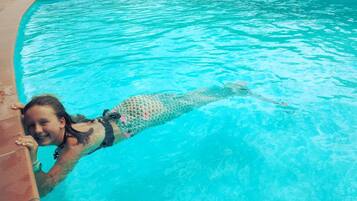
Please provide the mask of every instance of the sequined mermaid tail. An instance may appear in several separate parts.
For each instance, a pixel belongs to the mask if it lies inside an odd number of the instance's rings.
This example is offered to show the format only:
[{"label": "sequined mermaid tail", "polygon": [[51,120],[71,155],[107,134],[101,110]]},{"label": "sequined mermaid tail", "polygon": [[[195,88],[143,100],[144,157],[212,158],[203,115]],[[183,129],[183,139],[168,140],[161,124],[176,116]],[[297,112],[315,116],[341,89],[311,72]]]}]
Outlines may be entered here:
[{"label": "sequined mermaid tail", "polygon": [[245,86],[237,83],[231,83],[222,87],[216,86],[197,90],[183,94],[170,94],[166,93],[162,94],[140,95],[129,98],[111,110],[110,113],[118,113],[122,116],[116,122],[121,129],[127,137],[131,137],[142,130],[146,128],[162,124],[179,116],[201,106],[232,96],[239,95],[247,95],[249,92]]}]

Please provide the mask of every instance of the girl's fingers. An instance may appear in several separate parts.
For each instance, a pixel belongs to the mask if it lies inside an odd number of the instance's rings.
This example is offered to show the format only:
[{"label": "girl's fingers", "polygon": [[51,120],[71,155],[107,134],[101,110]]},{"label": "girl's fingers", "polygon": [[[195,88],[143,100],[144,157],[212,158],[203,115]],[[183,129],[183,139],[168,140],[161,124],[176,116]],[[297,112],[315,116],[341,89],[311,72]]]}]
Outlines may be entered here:
[{"label": "girl's fingers", "polygon": [[14,110],[23,109],[24,107],[25,106],[20,103],[13,103],[15,104],[12,104],[11,103],[10,108]]},{"label": "girl's fingers", "polygon": [[20,146],[24,146],[30,149],[31,150],[35,148],[35,145],[33,143],[29,142],[16,142],[16,144]]},{"label": "girl's fingers", "polygon": [[17,145],[26,147],[30,152],[30,154],[32,161],[36,161],[37,159],[37,155],[38,145],[37,143],[32,136],[20,136],[15,142]]},{"label": "girl's fingers", "polygon": [[24,139],[19,139],[15,141],[15,142],[19,144],[26,143],[32,143],[33,145],[33,141]]},{"label": "girl's fingers", "polygon": [[34,145],[32,143],[28,142],[26,142],[16,141],[16,144],[24,146],[28,146],[27,147],[29,146],[31,147]]},{"label": "girl's fingers", "polygon": [[17,139],[15,142],[19,144],[23,143],[30,142],[29,140],[23,139]]},{"label": "girl's fingers", "polygon": [[34,141],[34,138],[31,136],[21,136],[16,139],[18,140],[23,140],[30,141]]},{"label": "girl's fingers", "polygon": [[37,143],[31,136],[22,136],[18,138],[15,142],[16,144],[30,147],[34,147]]},{"label": "girl's fingers", "polygon": [[20,106],[19,108],[17,104],[12,104],[10,107],[10,108],[15,110],[16,109],[20,109]]}]

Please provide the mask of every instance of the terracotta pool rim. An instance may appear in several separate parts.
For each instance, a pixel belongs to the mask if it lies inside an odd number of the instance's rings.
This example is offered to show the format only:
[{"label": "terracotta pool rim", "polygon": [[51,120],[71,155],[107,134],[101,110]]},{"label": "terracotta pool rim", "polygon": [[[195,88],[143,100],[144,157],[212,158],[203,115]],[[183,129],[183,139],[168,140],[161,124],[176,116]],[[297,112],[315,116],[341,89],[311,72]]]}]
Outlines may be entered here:
[{"label": "terracotta pool rim", "polygon": [[30,6],[36,1],[34,0],[4,0],[0,2],[0,66],[1,70],[0,77],[0,171],[0,200],[14,201],[31,200],[39,200],[39,196],[34,175],[32,171],[32,165],[28,150],[26,148],[20,147],[14,143],[15,139],[20,135],[24,135],[23,129],[21,123],[21,117],[19,112],[10,109],[10,105],[18,101],[18,95],[16,89],[14,62],[14,57],[16,42],[18,31],[22,17]]}]

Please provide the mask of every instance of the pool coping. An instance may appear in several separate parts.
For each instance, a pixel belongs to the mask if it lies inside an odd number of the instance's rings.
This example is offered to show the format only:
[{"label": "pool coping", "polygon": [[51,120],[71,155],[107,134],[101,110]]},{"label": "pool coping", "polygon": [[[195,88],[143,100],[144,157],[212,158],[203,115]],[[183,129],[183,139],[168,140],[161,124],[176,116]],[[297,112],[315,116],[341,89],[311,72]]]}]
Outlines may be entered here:
[{"label": "pool coping", "polygon": [[21,124],[21,116],[19,111],[10,110],[10,105],[18,101],[18,97],[16,89],[16,84],[14,70],[14,54],[19,25],[23,15],[35,0],[2,0],[0,3],[0,64],[1,71],[0,76],[0,179],[0,200],[13,201],[29,201],[40,200],[35,178],[32,170],[32,166],[29,152],[25,147],[20,147],[14,143],[16,136],[25,135]]}]

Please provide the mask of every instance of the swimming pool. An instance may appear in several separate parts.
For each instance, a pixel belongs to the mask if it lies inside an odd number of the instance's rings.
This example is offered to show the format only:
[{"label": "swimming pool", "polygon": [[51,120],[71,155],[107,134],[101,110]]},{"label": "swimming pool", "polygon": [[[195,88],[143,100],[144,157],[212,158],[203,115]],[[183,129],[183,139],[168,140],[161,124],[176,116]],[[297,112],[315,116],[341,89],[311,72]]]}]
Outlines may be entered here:
[{"label": "swimming pool", "polygon": [[[232,98],[214,103],[196,110],[166,124],[146,130],[133,138],[113,147],[101,150],[82,159],[69,176],[51,193],[43,199],[47,201],[62,200],[70,201],[91,200],[233,200],[357,200],[357,123],[356,79],[357,75],[357,4],[352,1],[242,1],[117,1],[103,0],[97,1],[79,0],[55,1],[36,1],[23,19],[17,46],[16,59],[17,84],[21,100],[26,102],[34,95],[44,93],[55,94],[63,101],[69,112],[86,114],[91,117],[99,116],[103,109],[110,108],[129,96],[146,93],[167,92],[179,93],[202,87],[218,85],[228,81],[243,80],[256,92],[275,99],[287,101],[291,107],[283,108],[251,98]],[[52,163],[52,149],[40,149],[40,159],[47,170]]]}]

